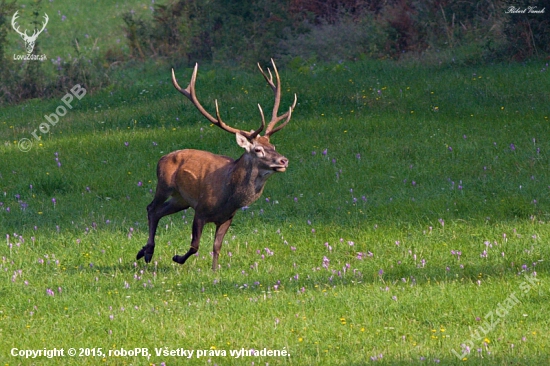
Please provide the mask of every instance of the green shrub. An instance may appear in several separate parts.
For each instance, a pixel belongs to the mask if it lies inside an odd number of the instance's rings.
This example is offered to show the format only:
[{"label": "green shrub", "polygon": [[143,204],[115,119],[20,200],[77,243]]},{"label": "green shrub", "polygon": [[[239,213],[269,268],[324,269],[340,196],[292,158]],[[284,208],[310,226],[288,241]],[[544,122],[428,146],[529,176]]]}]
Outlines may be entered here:
[{"label": "green shrub", "polygon": [[127,42],[131,51],[131,57],[143,60],[150,57],[166,58],[171,62],[183,62],[205,60],[226,63],[242,62],[251,60],[268,59],[272,57],[282,34],[282,29],[289,24],[290,17],[286,13],[286,4],[264,0],[252,3],[217,0],[209,2],[197,0],[190,1],[178,0],[165,5],[155,4],[152,19],[139,18],[132,12],[125,13],[123,17]]},{"label": "green shrub", "polygon": [[300,58],[309,60],[326,61],[337,61],[355,59],[359,57],[380,58],[386,55],[385,41],[388,35],[387,30],[379,26],[373,17],[366,15],[359,21],[354,20],[350,15],[345,15],[337,22],[332,24],[327,21],[323,21],[318,24],[313,24],[308,21],[303,22],[303,28],[308,31],[282,40],[278,45],[279,58],[288,59]]},{"label": "green shrub", "polygon": [[[459,58],[494,61],[506,58],[521,59],[548,51],[549,38],[548,20],[539,14],[510,14],[505,11],[512,4],[506,0],[484,1],[461,1],[449,0],[430,2],[405,0],[381,1],[340,0],[323,2],[304,0],[274,2],[263,0],[252,2],[237,2],[226,0],[198,0],[188,1],[178,0],[165,5],[155,5],[152,19],[137,19],[133,13],[128,13],[123,17],[128,44],[133,58],[162,57],[186,63],[202,60],[224,63],[249,63],[275,56],[288,60],[299,58],[303,60],[332,61],[362,57],[398,59],[409,54],[415,55],[453,49]],[[527,0],[514,6],[524,8],[535,5],[543,9],[545,1],[536,1],[529,5]]]}]

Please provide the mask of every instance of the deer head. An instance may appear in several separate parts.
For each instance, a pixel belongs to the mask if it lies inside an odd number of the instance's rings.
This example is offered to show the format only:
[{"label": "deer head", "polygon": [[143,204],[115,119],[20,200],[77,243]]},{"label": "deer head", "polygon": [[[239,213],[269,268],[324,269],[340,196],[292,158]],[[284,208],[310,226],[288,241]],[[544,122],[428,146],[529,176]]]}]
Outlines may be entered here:
[{"label": "deer head", "polygon": [[45,28],[47,24],[49,19],[46,13],[44,16],[45,22],[44,22],[41,30],[37,32],[36,28],[31,36],[27,35],[27,29],[24,33],[19,31],[19,26],[16,27],[16,20],[18,17],[18,11],[16,11],[12,18],[12,22],[11,23],[14,30],[21,36],[25,43],[25,47],[28,54],[31,54],[34,48],[37,37],[40,35]]}]

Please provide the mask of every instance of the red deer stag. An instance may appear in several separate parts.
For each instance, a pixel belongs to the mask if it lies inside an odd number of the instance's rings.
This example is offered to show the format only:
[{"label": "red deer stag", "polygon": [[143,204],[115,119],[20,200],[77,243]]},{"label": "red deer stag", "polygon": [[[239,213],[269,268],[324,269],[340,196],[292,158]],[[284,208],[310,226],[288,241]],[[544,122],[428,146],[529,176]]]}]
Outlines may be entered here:
[{"label": "red deer stag", "polygon": [[195,66],[189,85],[185,90],[178,85],[172,68],[172,81],[175,88],[192,102],[195,106],[210,122],[224,130],[236,135],[237,144],[246,151],[238,160],[204,151],[189,149],[175,151],[162,157],[157,164],[158,183],[153,201],[147,207],[149,231],[148,243],[138,252],[137,259],[144,257],[147,264],[152,260],[155,246],[155,234],[159,220],[163,217],[191,207],[195,210],[192,228],[192,238],[190,248],[184,256],[174,255],[173,261],[182,264],[199,249],[199,244],[204,225],[211,222],[216,225],[213,255],[212,269],[216,270],[218,266],[218,258],[224,237],[237,210],[254,202],[260,197],[267,179],[275,172],[284,172],[288,166],[288,159],[275,151],[275,147],[270,142],[270,136],[284,127],[290,120],[292,112],[296,105],[297,99],[295,94],[293,104],[286,113],[278,116],[281,94],[281,82],[275,63],[271,59],[276,82],[274,84],[272,72],[268,69],[268,76],[258,63],[260,71],[274,92],[274,104],[271,120],[268,124],[264,136],[259,135],[265,126],[265,119],[262,109],[258,104],[261,116],[261,125],[257,130],[249,132],[230,127],[222,121],[216,100],[216,118],[209,114],[198,101],[195,89],[198,65]]}]

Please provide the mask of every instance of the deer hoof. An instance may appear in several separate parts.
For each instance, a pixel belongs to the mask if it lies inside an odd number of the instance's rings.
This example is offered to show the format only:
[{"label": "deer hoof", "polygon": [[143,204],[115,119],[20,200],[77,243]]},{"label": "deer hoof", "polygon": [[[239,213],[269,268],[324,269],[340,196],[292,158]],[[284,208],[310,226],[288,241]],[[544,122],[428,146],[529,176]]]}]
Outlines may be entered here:
[{"label": "deer hoof", "polygon": [[187,259],[183,256],[175,255],[173,257],[173,261],[179,264],[184,264],[186,260]]},{"label": "deer hoof", "polygon": [[145,252],[145,247],[144,247],[137,253],[136,258],[136,260],[140,260],[143,256],[144,258]]},{"label": "deer hoof", "polygon": [[147,251],[147,246],[145,246],[137,253],[136,258],[137,261],[143,257],[145,257],[145,261],[146,263],[150,263],[152,259],[154,251],[149,253]]}]

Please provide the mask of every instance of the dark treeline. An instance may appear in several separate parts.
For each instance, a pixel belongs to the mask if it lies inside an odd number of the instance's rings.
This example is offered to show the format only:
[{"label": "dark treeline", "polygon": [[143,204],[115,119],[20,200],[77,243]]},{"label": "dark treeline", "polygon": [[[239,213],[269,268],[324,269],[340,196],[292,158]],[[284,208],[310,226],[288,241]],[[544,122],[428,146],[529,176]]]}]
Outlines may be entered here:
[{"label": "dark treeline", "polygon": [[[3,67],[0,71],[0,103],[13,103],[30,98],[50,96],[78,82],[90,89],[98,88],[110,82],[108,65],[124,65],[129,61],[138,62],[155,59],[177,66],[190,64],[196,61],[235,65],[277,58],[279,63],[299,67],[318,62],[328,62],[364,59],[390,59],[417,58],[443,51],[452,54],[452,59],[467,62],[521,61],[531,57],[544,57],[550,53],[550,0],[487,0],[483,1],[463,0],[284,0],[280,1],[262,0],[245,1],[225,0],[177,0],[155,5],[152,17],[140,17],[129,11],[123,15],[121,25],[130,53],[112,47],[93,59],[79,54],[78,44],[74,44],[77,56],[69,63],[58,64],[55,78],[45,76],[42,64],[37,62],[17,63],[9,60],[5,54],[7,32],[12,31],[10,19],[17,6],[15,1],[0,0],[0,55]],[[33,53],[39,54],[39,41]]]},{"label": "dark treeline", "polygon": [[[165,5],[157,5],[153,19],[136,19],[130,12],[124,16],[126,35],[132,51],[132,57],[141,58],[176,55],[192,60],[230,61],[235,62],[263,59],[275,54],[278,58],[289,59],[299,57],[305,60],[328,61],[360,58],[401,58],[406,54],[418,54],[431,49],[458,48],[475,44],[485,60],[509,59],[520,60],[543,53],[548,53],[550,49],[549,16],[534,11],[544,9],[550,13],[550,1],[501,1],[475,1],[437,0],[427,1],[393,0],[301,0],[272,1],[268,0],[246,1],[222,0],[178,0]],[[519,14],[512,12],[511,7],[533,11]]]}]

